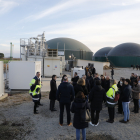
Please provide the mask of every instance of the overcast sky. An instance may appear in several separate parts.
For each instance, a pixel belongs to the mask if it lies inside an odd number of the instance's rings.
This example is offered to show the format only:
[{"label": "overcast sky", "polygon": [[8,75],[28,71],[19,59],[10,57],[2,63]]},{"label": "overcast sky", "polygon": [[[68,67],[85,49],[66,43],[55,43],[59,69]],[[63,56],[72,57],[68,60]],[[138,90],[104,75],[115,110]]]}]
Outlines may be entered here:
[{"label": "overcast sky", "polygon": [[5,56],[8,57],[10,50],[10,42],[14,43],[14,57],[19,57],[20,43],[20,38],[25,38],[34,37],[41,33],[45,31],[47,40],[59,37],[66,37],[75,39],[81,42],[89,47],[94,53],[101,48],[109,46],[114,47],[119,44],[127,42],[131,42],[140,43],[140,0],[0,0],[0,52],[4,52]]}]

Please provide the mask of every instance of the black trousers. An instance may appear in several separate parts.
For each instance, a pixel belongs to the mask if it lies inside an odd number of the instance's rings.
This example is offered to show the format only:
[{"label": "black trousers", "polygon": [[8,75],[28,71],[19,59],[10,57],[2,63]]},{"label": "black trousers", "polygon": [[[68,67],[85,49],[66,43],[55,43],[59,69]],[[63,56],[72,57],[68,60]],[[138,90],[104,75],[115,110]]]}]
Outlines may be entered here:
[{"label": "black trousers", "polygon": [[111,75],[111,76],[113,80],[113,75]]},{"label": "black trousers", "polygon": [[139,99],[133,99],[134,103],[134,112],[138,113],[139,111]]},{"label": "black trousers", "polygon": [[[91,121],[92,121],[92,124],[97,124],[99,120],[99,113],[101,112],[99,110],[91,110]],[[94,113],[95,113],[95,116]],[[96,112],[96,113],[95,112]]]},{"label": "black trousers", "polygon": [[108,109],[109,117],[110,121],[114,121],[115,111],[115,107],[110,108],[112,107],[108,107]]},{"label": "black trousers", "polygon": [[39,95],[39,98],[38,105],[40,105],[41,96],[41,92]]},{"label": "black trousers", "polygon": [[50,100],[50,110],[52,111],[54,108],[55,104],[55,100]]},{"label": "black trousers", "polygon": [[122,101],[118,101],[118,112],[122,114],[123,112]]},{"label": "black trousers", "polygon": [[34,113],[36,113],[36,109],[38,105],[38,102],[34,102]]},{"label": "black trousers", "polygon": [[70,107],[71,104],[69,103],[60,103],[60,124],[63,124],[63,119],[64,107],[66,107],[67,117],[67,124],[69,125],[71,121]]}]

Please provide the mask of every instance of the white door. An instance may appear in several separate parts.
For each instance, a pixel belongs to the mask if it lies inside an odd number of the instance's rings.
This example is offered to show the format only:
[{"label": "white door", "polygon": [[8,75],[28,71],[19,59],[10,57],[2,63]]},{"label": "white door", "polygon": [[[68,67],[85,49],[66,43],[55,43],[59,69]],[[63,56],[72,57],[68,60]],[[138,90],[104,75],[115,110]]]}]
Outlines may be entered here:
[{"label": "white door", "polygon": [[53,62],[53,74],[59,76],[60,76],[60,61],[58,60],[53,60],[52,64]]},{"label": "white door", "polygon": [[53,74],[53,64],[52,60],[45,60],[44,58],[44,76],[52,76]]}]

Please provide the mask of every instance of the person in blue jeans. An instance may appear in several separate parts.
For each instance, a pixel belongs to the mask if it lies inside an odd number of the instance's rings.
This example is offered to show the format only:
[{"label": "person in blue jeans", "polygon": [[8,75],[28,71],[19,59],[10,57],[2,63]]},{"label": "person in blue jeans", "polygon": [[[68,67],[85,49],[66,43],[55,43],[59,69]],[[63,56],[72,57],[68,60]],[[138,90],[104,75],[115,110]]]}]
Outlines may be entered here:
[{"label": "person in blue jeans", "polygon": [[79,91],[76,96],[74,101],[71,107],[71,112],[74,113],[73,125],[76,129],[76,140],[80,140],[80,130],[82,130],[82,139],[85,140],[86,140],[86,129],[88,126],[88,122],[81,122],[81,115],[80,110],[84,108],[85,106],[87,110],[88,109],[90,108],[88,102],[86,100],[85,96],[83,92]]},{"label": "person in blue jeans", "polygon": [[130,86],[130,80],[129,79],[125,79],[124,85],[125,83],[125,85],[122,96],[122,103],[124,115],[124,119],[119,122],[124,123],[125,123],[129,122],[129,118],[130,114],[129,106],[130,100],[131,90],[129,84]]}]

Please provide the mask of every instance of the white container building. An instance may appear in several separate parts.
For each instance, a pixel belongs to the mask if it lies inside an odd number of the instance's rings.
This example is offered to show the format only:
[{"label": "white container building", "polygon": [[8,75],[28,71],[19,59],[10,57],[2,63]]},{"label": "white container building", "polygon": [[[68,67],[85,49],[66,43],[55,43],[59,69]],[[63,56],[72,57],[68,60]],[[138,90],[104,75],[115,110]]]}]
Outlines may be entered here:
[{"label": "white container building", "polygon": [[36,72],[40,72],[41,74],[41,61],[10,61],[9,64],[9,87],[12,91],[13,89],[16,90],[29,90],[30,88],[29,84],[30,84],[31,81],[36,74]]},{"label": "white container building", "polygon": [[0,61],[0,97],[4,95],[4,83],[3,70],[3,63],[4,62]]}]

